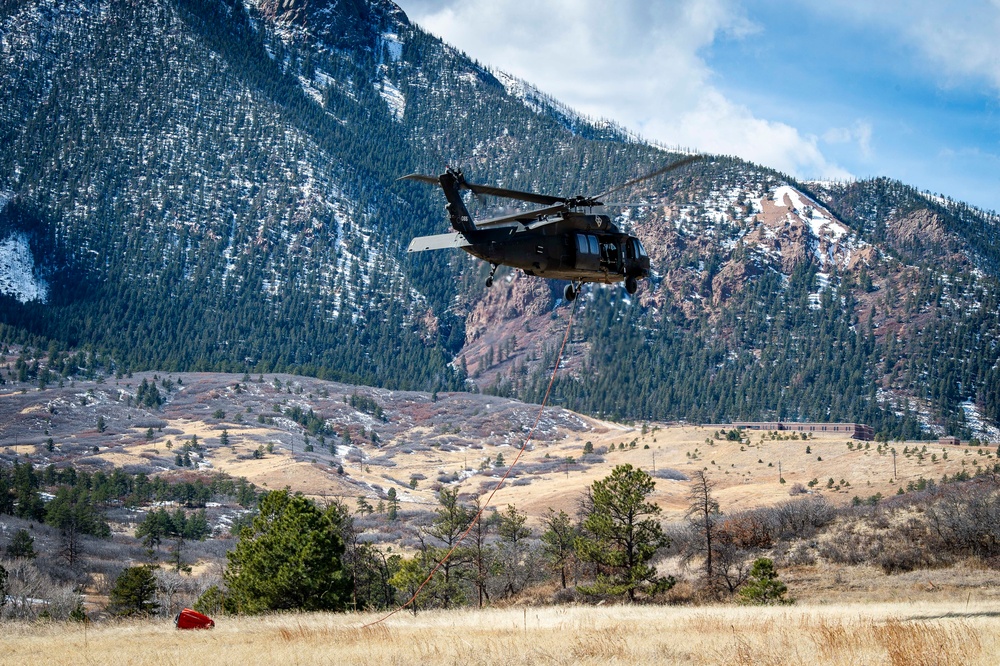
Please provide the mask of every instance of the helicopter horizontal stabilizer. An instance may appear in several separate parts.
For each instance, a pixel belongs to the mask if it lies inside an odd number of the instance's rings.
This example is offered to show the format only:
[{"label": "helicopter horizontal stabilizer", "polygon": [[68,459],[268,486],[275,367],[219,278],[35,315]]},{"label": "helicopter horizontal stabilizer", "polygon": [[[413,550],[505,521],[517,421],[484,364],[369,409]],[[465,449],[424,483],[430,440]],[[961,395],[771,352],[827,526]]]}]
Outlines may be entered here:
[{"label": "helicopter horizontal stabilizer", "polygon": [[438,235],[418,237],[413,239],[408,247],[407,252],[416,252],[441,249],[467,247],[473,245],[460,233],[448,233]]}]

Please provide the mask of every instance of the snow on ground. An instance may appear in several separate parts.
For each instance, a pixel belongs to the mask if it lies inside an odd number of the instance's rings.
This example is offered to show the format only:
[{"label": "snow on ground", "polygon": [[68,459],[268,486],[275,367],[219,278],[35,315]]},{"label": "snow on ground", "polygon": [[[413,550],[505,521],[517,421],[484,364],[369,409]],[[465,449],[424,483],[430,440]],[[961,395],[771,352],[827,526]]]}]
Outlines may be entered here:
[{"label": "snow on ground", "polygon": [[316,69],[314,73],[314,82],[316,86],[321,89],[325,89],[336,84],[336,80],[330,75],[322,70]]},{"label": "snow on ground", "polygon": [[386,54],[387,54],[392,62],[400,62],[402,55],[403,45],[398,35],[393,33],[385,33],[381,35],[381,42]]},{"label": "snow on ground", "polygon": [[318,104],[322,105],[322,93],[314,86],[314,82],[301,75],[298,75],[299,82],[304,92]]},{"label": "snow on ground", "polygon": [[390,112],[397,121],[401,120],[405,111],[406,101],[404,94],[387,78],[383,78],[379,92],[382,97],[387,103]]},{"label": "snow on ground", "polygon": [[34,258],[31,252],[27,236],[22,233],[16,233],[0,243],[0,293],[11,295],[23,304],[33,300],[38,300],[45,303],[48,297],[48,284],[34,273]]},{"label": "snow on ground", "polygon": [[791,205],[792,210],[808,223],[814,235],[820,237],[825,229],[834,240],[839,240],[848,233],[848,229],[834,219],[832,214],[816,202],[810,199],[791,186],[784,185],[778,187],[774,190],[773,197],[774,205],[787,207],[786,198]]},{"label": "snow on ground", "polygon": [[981,440],[991,443],[1000,442],[1000,429],[981,414],[973,400],[970,399],[960,404],[965,414],[967,425],[974,435]]},{"label": "snow on ground", "polygon": [[830,277],[828,273],[818,272],[816,276],[817,291],[809,294],[808,298],[809,302],[809,308],[812,310],[818,310],[822,308],[821,301],[821,294],[829,287]]}]

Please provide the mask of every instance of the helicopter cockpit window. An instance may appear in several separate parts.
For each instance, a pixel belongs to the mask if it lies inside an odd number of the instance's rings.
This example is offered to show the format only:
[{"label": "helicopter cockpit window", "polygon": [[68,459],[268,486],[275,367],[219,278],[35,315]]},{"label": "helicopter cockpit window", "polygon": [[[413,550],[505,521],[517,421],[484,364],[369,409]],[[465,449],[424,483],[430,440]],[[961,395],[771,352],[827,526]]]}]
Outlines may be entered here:
[{"label": "helicopter cockpit window", "polygon": [[646,257],[647,254],[641,242],[637,239],[633,238],[631,242],[632,248],[632,252],[635,257]]},{"label": "helicopter cockpit window", "polygon": [[600,253],[600,249],[598,239],[594,236],[587,236],[589,243],[590,253],[595,255]]}]

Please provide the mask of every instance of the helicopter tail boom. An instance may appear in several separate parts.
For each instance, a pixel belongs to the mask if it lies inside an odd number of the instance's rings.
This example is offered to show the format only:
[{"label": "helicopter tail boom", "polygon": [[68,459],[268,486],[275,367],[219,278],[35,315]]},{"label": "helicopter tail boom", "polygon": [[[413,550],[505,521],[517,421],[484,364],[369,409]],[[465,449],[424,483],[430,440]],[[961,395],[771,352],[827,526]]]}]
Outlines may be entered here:
[{"label": "helicopter tail boom", "polygon": [[449,169],[438,178],[447,200],[446,210],[453,228],[460,233],[474,233],[476,228],[461,196],[461,189],[466,186],[464,177],[460,171]]}]

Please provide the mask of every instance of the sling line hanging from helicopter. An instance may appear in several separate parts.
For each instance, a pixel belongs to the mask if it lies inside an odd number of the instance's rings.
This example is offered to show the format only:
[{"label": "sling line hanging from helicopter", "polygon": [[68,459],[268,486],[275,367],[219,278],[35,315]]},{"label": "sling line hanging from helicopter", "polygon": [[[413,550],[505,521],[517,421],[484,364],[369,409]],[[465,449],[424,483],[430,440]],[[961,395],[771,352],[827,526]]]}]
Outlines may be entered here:
[{"label": "sling line hanging from helicopter", "polygon": [[517,454],[503,475],[494,487],[465,530],[458,538],[447,553],[433,568],[410,598],[406,602],[380,618],[359,627],[363,629],[380,624],[413,603],[422,590],[430,581],[441,566],[449,560],[460,544],[479,521],[484,511],[489,507],[496,492],[501,488],[527,448],[539,424],[547,404],[561,361],[572,328],[575,308],[575,302],[571,302],[568,319],[563,339],[556,358],[551,377],[534,422]]}]

